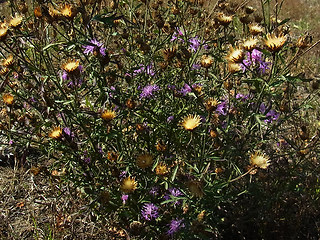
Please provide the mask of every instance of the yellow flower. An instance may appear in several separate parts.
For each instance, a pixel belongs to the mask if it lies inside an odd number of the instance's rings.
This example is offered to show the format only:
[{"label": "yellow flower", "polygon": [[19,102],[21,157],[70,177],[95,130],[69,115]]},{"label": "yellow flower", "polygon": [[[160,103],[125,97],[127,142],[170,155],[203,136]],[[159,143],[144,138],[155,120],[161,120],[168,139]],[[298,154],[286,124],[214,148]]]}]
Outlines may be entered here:
[{"label": "yellow flower", "polygon": [[253,35],[255,36],[263,32],[263,29],[259,24],[255,23],[253,24],[249,24],[249,32]]},{"label": "yellow flower", "polygon": [[168,168],[166,164],[162,162],[158,163],[158,164],[155,169],[156,175],[158,175],[162,176],[167,174],[168,172]]},{"label": "yellow flower", "polygon": [[38,7],[35,7],[34,12],[35,17],[40,18],[42,17],[42,11],[40,6],[36,6]]},{"label": "yellow flower", "polygon": [[274,34],[267,34],[267,39],[265,40],[265,44],[268,50],[272,52],[276,52],[280,50],[284,45],[287,39],[283,34],[281,34],[277,36]]},{"label": "yellow flower", "polygon": [[14,96],[9,93],[5,93],[4,95],[3,93],[3,97],[2,95],[4,103],[8,105],[12,105],[14,101]]},{"label": "yellow flower", "polygon": [[56,20],[57,19],[61,16],[61,12],[53,7],[54,6],[50,6],[49,9],[49,13],[52,18]]},{"label": "yellow flower", "polygon": [[137,183],[133,177],[132,179],[129,175],[129,177],[125,178],[122,182],[120,187],[123,192],[126,193],[130,193],[134,191],[137,187]]},{"label": "yellow flower", "polygon": [[5,75],[9,72],[9,69],[6,67],[1,67],[0,70],[0,75],[4,76]]},{"label": "yellow flower", "polygon": [[12,66],[14,64],[14,60],[12,55],[9,55],[7,58],[2,60],[2,62],[1,62],[4,67],[8,67],[8,68]]},{"label": "yellow flower", "polygon": [[21,26],[22,22],[22,18],[23,20],[22,16],[18,15],[16,15],[16,16],[12,18],[9,22],[9,27],[17,28]]},{"label": "yellow flower", "polygon": [[256,48],[258,41],[256,38],[251,38],[247,40],[243,43],[243,48],[248,51],[252,51],[255,47]]},{"label": "yellow flower", "polygon": [[64,64],[63,63],[62,67],[66,72],[71,73],[77,70],[79,66],[80,63],[79,60],[69,60]]},{"label": "yellow flower", "polygon": [[104,120],[109,121],[113,120],[116,116],[116,115],[115,111],[109,110],[104,110],[101,114],[101,118]]},{"label": "yellow flower", "polygon": [[200,63],[202,67],[207,68],[211,67],[213,63],[213,58],[209,55],[204,55],[201,57],[201,61]]},{"label": "yellow flower", "polygon": [[61,138],[62,134],[62,128],[60,127],[54,127],[52,131],[49,133],[49,137],[54,139],[58,139]]},{"label": "yellow flower", "polygon": [[107,159],[111,161],[116,161],[118,158],[118,154],[116,152],[112,151],[108,151],[107,154]]},{"label": "yellow flower", "polygon": [[8,31],[8,27],[5,23],[1,23],[0,26],[0,41],[6,40],[4,39],[6,38]]},{"label": "yellow flower", "polygon": [[74,8],[69,4],[65,4],[63,8],[61,10],[62,17],[63,16],[69,19],[75,18],[74,17],[76,14],[76,12]]},{"label": "yellow flower", "polygon": [[153,162],[153,156],[150,154],[142,154],[137,157],[136,163],[138,167],[143,168],[143,169],[151,166]]},{"label": "yellow flower", "polygon": [[180,124],[180,125],[184,127],[185,130],[191,131],[193,130],[200,125],[200,116],[196,115],[192,115],[190,114],[186,116]]},{"label": "yellow flower", "polygon": [[270,164],[270,162],[269,157],[263,154],[258,151],[254,152],[256,153],[251,154],[250,159],[250,164],[259,168],[266,169]]},{"label": "yellow flower", "polygon": [[236,63],[241,63],[244,57],[244,53],[242,49],[238,48],[234,49],[231,45],[230,48],[229,54],[226,58],[229,62]]}]

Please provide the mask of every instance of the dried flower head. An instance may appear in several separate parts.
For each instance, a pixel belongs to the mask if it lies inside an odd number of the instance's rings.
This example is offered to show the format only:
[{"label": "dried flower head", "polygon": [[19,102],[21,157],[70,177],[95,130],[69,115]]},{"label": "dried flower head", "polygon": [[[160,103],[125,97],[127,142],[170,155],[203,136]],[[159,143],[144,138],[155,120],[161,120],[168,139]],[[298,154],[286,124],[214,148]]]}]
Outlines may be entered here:
[{"label": "dried flower head", "polygon": [[13,67],[14,61],[12,54],[11,56],[10,54],[7,58],[2,60],[1,63],[4,67],[10,68],[12,65]]},{"label": "dried flower head", "polygon": [[211,67],[213,63],[213,57],[209,55],[204,55],[201,57],[201,61],[200,63],[202,67],[207,68]]},{"label": "dried flower head", "polygon": [[14,101],[14,96],[9,93],[5,93],[4,95],[3,93],[2,99],[3,97],[3,102],[8,105],[12,105]]},{"label": "dried flower head", "polygon": [[62,128],[60,127],[54,127],[52,131],[49,133],[49,137],[54,139],[58,139],[62,137]]},{"label": "dried flower head", "polygon": [[220,24],[224,26],[228,26],[232,21],[233,17],[231,16],[226,15],[223,13],[219,13],[218,12],[217,19],[220,23]]},{"label": "dried flower head", "polygon": [[164,60],[168,62],[169,62],[174,58],[176,53],[176,48],[174,47],[170,47],[172,48],[164,49],[162,53],[163,53]]},{"label": "dried flower head", "polygon": [[265,44],[268,50],[272,52],[276,52],[280,50],[284,45],[286,43],[287,37],[285,35],[281,34],[280,33],[277,37],[275,34],[267,34],[267,39],[265,40]]},{"label": "dried flower head", "polygon": [[211,112],[215,111],[216,108],[219,103],[218,104],[217,100],[211,97],[210,98],[206,100],[205,105],[205,106],[207,110],[207,111]]},{"label": "dried flower head", "polygon": [[78,68],[80,63],[79,60],[68,60],[67,62],[62,65],[62,69],[69,73],[71,73],[75,72]]},{"label": "dried flower head", "polygon": [[131,178],[130,176],[128,177],[126,177],[122,182],[120,187],[122,191],[126,193],[130,193],[134,191],[135,189],[136,191],[137,185],[137,181],[136,183],[135,178]]},{"label": "dried flower head", "polygon": [[228,65],[228,69],[230,73],[234,73],[238,72],[242,70],[241,65],[239,63],[235,63],[229,62]]},{"label": "dried flower head", "polygon": [[143,169],[151,166],[153,162],[153,156],[150,154],[141,154],[143,155],[139,155],[136,160],[136,163],[138,167],[143,168]]},{"label": "dried flower head", "polygon": [[252,36],[250,39],[246,40],[243,44],[243,48],[247,51],[252,51],[255,47],[256,49],[257,43],[258,45],[258,40],[256,38],[252,38]]},{"label": "dried flower head", "polygon": [[115,111],[111,110],[107,110],[109,109],[105,110],[101,113],[101,118],[106,121],[110,121],[114,119],[116,116],[116,115]]},{"label": "dried flower head", "polygon": [[230,48],[229,54],[226,58],[229,62],[236,63],[240,63],[243,61],[245,54],[244,56],[244,51],[240,48],[238,48],[234,49],[231,45]]},{"label": "dried flower head", "polygon": [[165,144],[164,145],[162,141],[158,141],[155,147],[156,147],[156,150],[160,152],[164,152],[167,148]]},{"label": "dried flower head", "polygon": [[10,20],[8,25],[10,26],[8,27],[16,28],[20,27],[22,24],[22,18],[23,20],[22,16],[16,14],[15,17],[11,18],[11,20]]},{"label": "dried flower head", "polygon": [[250,158],[250,162],[251,166],[254,166],[259,168],[266,169],[270,164],[270,162],[269,157],[262,153],[258,151],[254,152],[256,153],[251,154]]},{"label": "dried flower head", "polygon": [[6,40],[5,39],[7,36],[8,31],[8,27],[6,23],[1,23],[0,26],[0,41]]},{"label": "dried flower head", "polygon": [[249,24],[249,32],[254,36],[261,34],[263,31],[263,27],[256,23],[252,23],[254,24]]},{"label": "dried flower head", "polygon": [[303,49],[309,47],[312,41],[312,37],[308,34],[304,36],[300,36],[297,41],[296,46],[299,48]]},{"label": "dried flower head", "polygon": [[158,175],[162,176],[167,174],[168,172],[168,168],[166,164],[162,162],[159,162],[155,169],[156,175]]},{"label": "dried flower head", "polygon": [[199,181],[191,180],[193,181],[189,181],[187,185],[189,190],[192,195],[199,198],[203,197],[204,193],[203,192],[203,187],[201,182]]},{"label": "dried flower head", "polygon": [[60,18],[61,16],[61,12],[53,7],[54,6],[50,6],[49,9],[49,13],[53,20],[56,20]]},{"label": "dried flower head", "polygon": [[187,116],[183,118],[182,122],[180,122],[180,125],[184,127],[185,130],[191,131],[193,130],[200,125],[200,120],[201,120],[199,115],[192,115],[191,114],[187,115]]}]

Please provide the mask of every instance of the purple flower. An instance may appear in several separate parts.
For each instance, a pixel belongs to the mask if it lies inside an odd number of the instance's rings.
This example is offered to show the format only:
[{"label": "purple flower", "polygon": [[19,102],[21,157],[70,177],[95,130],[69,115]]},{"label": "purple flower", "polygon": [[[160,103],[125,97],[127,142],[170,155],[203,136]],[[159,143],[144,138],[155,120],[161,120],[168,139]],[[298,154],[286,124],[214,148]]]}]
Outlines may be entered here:
[{"label": "purple flower", "polygon": [[159,86],[158,86],[154,84],[155,85],[148,85],[143,88],[141,93],[140,95],[140,99],[147,98],[149,98],[153,97],[154,92],[156,92],[160,90]]},{"label": "purple flower", "polygon": [[270,68],[269,67],[271,63],[269,62],[265,62],[262,55],[263,53],[260,51],[256,49],[252,49],[254,50],[250,53],[248,52],[246,58],[240,66],[244,72],[251,66],[258,67],[257,69],[260,74],[265,74],[266,70]]},{"label": "purple flower", "polygon": [[266,115],[267,119],[264,121],[267,123],[272,123],[272,121],[275,121],[279,118],[280,114],[281,113],[278,113],[274,110],[270,110]]},{"label": "purple flower", "polygon": [[179,92],[180,93],[184,96],[186,96],[186,94],[191,92],[192,91],[191,87],[187,84],[185,83],[184,85]]},{"label": "purple flower", "polygon": [[263,103],[262,102],[259,108],[260,112],[263,114],[265,114],[266,108],[265,104]]},{"label": "purple flower", "polygon": [[248,100],[249,96],[249,93],[248,95],[244,95],[240,93],[239,92],[236,96],[236,99],[239,99],[243,102],[247,100]]},{"label": "purple flower", "polygon": [[66,135],[71,136],[71,132],[70,128],[66,127],[64,129],[63,127],[63,131]]},{"label": "purple flower", "polygon": [[190,39],[189,38],[189,42],[191,45],[189,46],[192,51],[195,52],[199,49],[201,42],[198,36],[195,37]]},{"label": "purple flower", "polygon": [[178,219],[175,219],[171,220],[171,221],[169,225],[169,230],[167,232],[168,235],[173,236],[174,232],[175,233],[180,229],[185,227],[185,225],[183,223],[183,219],[179,220]]},{"label": "purple flower", "polygon": [[149,220],[156,219],[158,216],[158,207],[152,203],[145,203],[142,210],[141,211],[142,217],[146,220],[151,221]]},{"label": "purple flower", "polygon": [[174,116],[169,116],[167,119],[168,124],[169,123],[173,121],[174,120]]},{"label": "purple flower", "polygon": [[171,42],[176,40],[177,39],[182,42],[183,42],[185,41],[181,38],[177,38],[183,36],[184,35],[182,31],[177,27],[176,30],[177,32],[174,33],[170,41],[171,41]]},{"label": "purple flower", "polygon": [[159,195],[158,194],[158,192],[159,188],[157,187],[152,187],[150,191],[148,192],[153,196]]},{"label": "purple flower", "polygon": [[11,139],[8,144],[11,145],[14,143],[13,139],[12,141]]},{"label": "purple flower", "polygon": [[82,160],[87,164],[89,164],[91,162],[91,158],[89,157],[87,157]]},{"label": "purple flower", "polygon": [[97,51],[97,48],[102,56],[106,56],[105,50],[107,49],[105,48],[104,48],[102,43],[101,43],[95,39],[91,39],[93,40],[90,40],[90,44],[88,45],[84,45],[81,47],[85,48],[84,53],[88,55],[89,54],[93,54],[96,49]]},{"label": "purple flower", "polygon": [[146,73],[146,74],[152,76],[152,78],[155,74],[155,72],[154,72],[152,64],[150,64],[146,66],[145,66],[141,64],[140,64],[138,69],[135,69],[133,72],[133,76],[135,76],[139,74]]},{"label": "purple flower", "polygon": [[119,176],[120,179],[125,178],[127,173],[126,171],[122,171]]},{"label": "purple flower", "polygon": [[198,70],[202,67],[201,66],[199,63],[195,63],[193,64],[191,69],[194,70]]},{"label": "purple flower", "polygon": [[67,72],[64,70],[62,74],[62,79],[64,80],[68,80],[69,78]]},{"label": "purple flower", "polygon": [[[179,189],[175,188],[169,188],[168,191],[170,193],[165,194],[164,199],[168,200],[172,198],[170,197],[178,197],[183,195],[181,191]],[[175,201],[174,203],[174,207],[175,206],[181,203],[181,201]]]},{"label": "purple flower", "polygon": [[223,115],[225,115],[223,116],[227,115],[228,108],[227,103],[228,102],[224,101],[222,102],[217,106],[216,111],[218,114]]},{"label": "purple flower", "polygon": [[121,199],[123,203],[124,205],[128,199],[128,195],[123,194],[121,197]]}]

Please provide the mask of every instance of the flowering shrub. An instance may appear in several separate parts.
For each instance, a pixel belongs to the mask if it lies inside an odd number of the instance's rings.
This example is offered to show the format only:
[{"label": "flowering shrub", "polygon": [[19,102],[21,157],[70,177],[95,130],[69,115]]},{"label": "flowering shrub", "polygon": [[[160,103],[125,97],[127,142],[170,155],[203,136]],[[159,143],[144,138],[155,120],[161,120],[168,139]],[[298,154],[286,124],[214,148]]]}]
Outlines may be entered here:
[{"label": "flowering shrub", "polygon": [[[259,238],[275,232],[282,217],[281,207],[285,199],[293,199],[297,195],[307,195],[310,207],[316,206],[315,187],[308,184],[315,179],[311,169],[318,164],[316,153],[318,134],[315,127],[311,132],[304,126],[297,130],[303,120],[300,116],[317,91],[293,101],[299,95],[298,86],[306,79],[294,74],[293,65],[299,57],[314,47],[305,35],[297,41],[287,29],[286,21],[280,21],[276,12],[275,20],[267,18],[264,3],[262,11],[245,6],[219,1],[212,11],[204,10],[203,1],[95,1],[83,0],[76,3],[65,4],[36,2],[30,5],[12,3],[11,8],[20,12],[1,23],[0,34],[2,93],[3,100],[1,130],[7,144],[34,165],[50,160],[53,175],[75,184],[82,197],[87,198],[94,213],[108,219],[111,215],[132,236],[148,239],[155,238],[207,239],[247,236]],[[303,223],[297,223],[303,230]],[[315,160],[307,162],[306,158]]]}]

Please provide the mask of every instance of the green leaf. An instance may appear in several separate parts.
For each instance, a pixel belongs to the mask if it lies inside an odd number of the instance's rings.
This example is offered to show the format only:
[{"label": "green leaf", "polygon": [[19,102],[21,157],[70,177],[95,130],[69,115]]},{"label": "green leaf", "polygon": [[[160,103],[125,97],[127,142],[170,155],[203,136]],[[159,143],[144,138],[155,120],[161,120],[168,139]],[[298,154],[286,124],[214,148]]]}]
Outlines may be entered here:
[{"label": "green leaf", "polygon": [[65,44],[67,42],[57,42],[49,44],[42,49],[42,51],[44,51],[54,46],[61,45],[61,44]]},{"label": "green leaf", "polygon": [[173,182],[176,176],[178,168],[178,165],[176,165],[174,170],[173,173],[172,177],[171,178],[172,183]]}]

